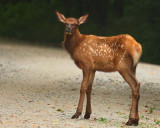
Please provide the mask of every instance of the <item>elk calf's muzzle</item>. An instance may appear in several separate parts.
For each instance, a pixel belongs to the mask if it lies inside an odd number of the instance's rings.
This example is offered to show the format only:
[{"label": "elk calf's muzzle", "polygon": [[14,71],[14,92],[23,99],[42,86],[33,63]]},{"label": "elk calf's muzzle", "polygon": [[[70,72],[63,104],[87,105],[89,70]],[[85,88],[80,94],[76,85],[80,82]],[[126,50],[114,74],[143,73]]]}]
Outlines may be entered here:
[{"label": "elk calf's muzzle", "polygon": [[71,33],[72,31],[71,25],[69,24],[66,28],[66,32],[67,32]]}]

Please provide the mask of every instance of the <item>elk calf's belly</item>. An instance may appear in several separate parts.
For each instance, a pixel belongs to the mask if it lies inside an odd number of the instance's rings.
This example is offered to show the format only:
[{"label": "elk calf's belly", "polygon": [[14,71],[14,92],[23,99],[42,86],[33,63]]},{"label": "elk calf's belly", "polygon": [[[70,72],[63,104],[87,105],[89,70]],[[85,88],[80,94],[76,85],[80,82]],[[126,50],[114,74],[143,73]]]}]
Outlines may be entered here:
[{"label": "elk calf's belly", "polygon": [[99,60],[94,62],[95,68],[95,70],[101,71],[108,72],[116,71],[116,69],[114,65],[113,61],[106,59],[102,59],[104,60]]}]

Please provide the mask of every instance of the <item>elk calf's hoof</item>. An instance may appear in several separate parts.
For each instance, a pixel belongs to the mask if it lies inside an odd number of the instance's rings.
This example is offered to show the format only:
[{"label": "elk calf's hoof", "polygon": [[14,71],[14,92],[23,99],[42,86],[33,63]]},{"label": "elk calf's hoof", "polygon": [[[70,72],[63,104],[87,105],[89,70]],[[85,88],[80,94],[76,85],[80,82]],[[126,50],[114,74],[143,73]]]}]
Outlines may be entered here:
[{"label": "elk calf's hoof", "polygon": [[78,117],[82,114],[79,114],[75,113],[72,117],[71,119],[75,119],[80,118]]},{"label": "elk calf's hoof", "polygon": [[127,123],[126,124],[126,125],[131,126],[131,125],[136,126],[139,124],[138,121],[138,120],[129,119]]},{"label": "elk calf's hoof", "polygon": [[84,117],[85,119],[89,119],[90,117],[90,113],[86,113]]}]

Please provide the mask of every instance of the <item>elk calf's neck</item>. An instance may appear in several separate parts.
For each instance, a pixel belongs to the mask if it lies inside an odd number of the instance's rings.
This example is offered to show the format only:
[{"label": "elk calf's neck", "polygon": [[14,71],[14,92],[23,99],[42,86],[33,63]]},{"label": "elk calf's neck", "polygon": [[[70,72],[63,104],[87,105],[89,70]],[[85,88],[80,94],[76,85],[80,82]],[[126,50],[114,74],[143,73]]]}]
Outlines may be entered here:
[{"label": "elk calf's neck", "polygon": [[139,118],[138,111],[139,91],[140,85],[135,75],[136,71],[136,67],[141,56],[142,52],[142,48],[141,46],[134,38],[127,34],[108,37],[103,37],[92,35],[84,35],[79,32],[78,27],[79,25],[84,23],[86,20],[88,16],[87,14],[83,16],[82,15],[79,19],[73,18],[67,18],[62,14],[60,12],[56,12],[57,15],[59,20],[65,24],[64,41],[64,46],[65,48],[71,56],[77,66],[81,69],[82,69],[83,75],[83,80],[81,86],[81,90],[79,102],[78,107],[76,112],[73,116],[72,118],[77,118],[81,115],[83,106],[84,97],[86,92],[87,96],[87,100],[86,113],[84,117],[87,119],[90,118],[91,110],[90,96],[92,88],[92,84],[94,79],[95,72],[98,71],[110,72],[117,71],[120,73],[125,80],[130,86],[132,90],[132,104],[130,112],[129,121],[125,124],[130,125],[138,125]]}]

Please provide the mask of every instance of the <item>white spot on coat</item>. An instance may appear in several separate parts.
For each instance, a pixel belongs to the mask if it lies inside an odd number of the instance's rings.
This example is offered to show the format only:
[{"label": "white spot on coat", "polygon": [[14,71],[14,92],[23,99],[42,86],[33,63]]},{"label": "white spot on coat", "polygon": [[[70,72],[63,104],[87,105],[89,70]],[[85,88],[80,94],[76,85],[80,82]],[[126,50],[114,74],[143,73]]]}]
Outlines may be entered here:
[{"label": "white spot on coat", "polygon": [[92,51],[93,51],[93,48],[91,47],[88,48]]}]

